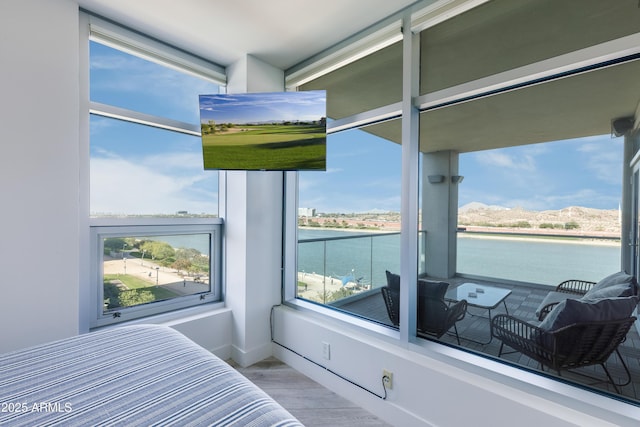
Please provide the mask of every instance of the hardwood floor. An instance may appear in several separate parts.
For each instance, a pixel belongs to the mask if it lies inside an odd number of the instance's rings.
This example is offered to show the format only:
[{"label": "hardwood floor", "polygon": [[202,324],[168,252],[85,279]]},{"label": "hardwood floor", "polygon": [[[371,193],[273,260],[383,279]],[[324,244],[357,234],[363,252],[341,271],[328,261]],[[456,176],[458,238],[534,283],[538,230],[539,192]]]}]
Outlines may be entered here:
[{"label": "hardwood floor", "polygon": [[241,368],[231,361],[227,362],[279,403],[306,426],[336,426],[380,427],[391,426],[373,415],[303,375],[297,371],[274,358],[270,358],[246,368]]}]

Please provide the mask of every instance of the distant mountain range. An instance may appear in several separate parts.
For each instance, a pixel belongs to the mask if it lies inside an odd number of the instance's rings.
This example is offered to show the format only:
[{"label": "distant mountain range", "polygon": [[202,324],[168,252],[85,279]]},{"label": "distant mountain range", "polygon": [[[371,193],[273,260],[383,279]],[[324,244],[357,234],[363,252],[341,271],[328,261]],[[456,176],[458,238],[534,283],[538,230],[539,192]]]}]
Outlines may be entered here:
[{"label": "distant mountain range", "polygon": [[459,208],[458,221],[459,226],[466,227],[494,228],[498,227],[502,229],[533,230],[545,232],[555,231],[553,232],[569,231],[573,234],[611,235],[620,237],[620,214],[617,209],[607,210],[573,206],[557,210],[531,211],[520,208],[508,208],[476,202],[472,202]]},{"label": "distant mountain range", "polygon": [[487,205],[483,203],[479,202],[471,202],[459,208],[459,212],[463,212],[483,209],[492,210],[510,210],[510,208],[500,206],[496,205]]},{"label": "distant mountain range", "polygon": [[[489,205],[478,202],[473,202],[460,207],[458,211],[458,228],[471,232],[533,234],[593,237],[611,239],[619,239],[621,231],[620,222],[620,212],[616,209],[606,210],[574,206],[557,210],[531,211],[519,207],[511,208],[495,205]],[[352,213],[348,214],[340,213],[321,213],[309,219],[310,224],[300,224],[321,227],[356,228],[379,229],[389,231],[395,231],[400,229],[400,214],[396,212],[388,212],[375,210],[370,212]]]}]

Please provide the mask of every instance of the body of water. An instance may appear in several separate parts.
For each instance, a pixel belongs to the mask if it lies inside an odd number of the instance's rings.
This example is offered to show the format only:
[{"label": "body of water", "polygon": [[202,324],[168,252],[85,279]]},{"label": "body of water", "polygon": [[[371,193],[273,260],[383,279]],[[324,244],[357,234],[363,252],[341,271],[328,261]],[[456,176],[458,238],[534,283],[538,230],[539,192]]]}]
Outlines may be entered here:
[{"label": "body of water", "polygon": [[[555,285],[567,279],[576,279],[596,281],[620,269],[620,244],[554,239],[523,239],[508,237],[483,237],[461,233],[458,237],[458,250],[457,269],[459,273],[550,285]],[[400,272],[400,235],[376,235],[370,237],[302,243],[298,244],[298,271],[321,274],[341,279],[354,279],[377,287],[386,285],[385,270]],[[360,236],[369,234],[348,231],[300,229],[299,240],[349,236]]]},{"label": "body of water", "polygon": [[399,272],[400,264],[400,234],[387,235],[383,234],[376,234],[372,237],[367,231],[362,233],[347,231],[299,229],[299,240],[312,239],[320,239],[336,237],[351,237],[347,239],[308,242],[298,244],[298,272],[314,273],[350,281],[356,281],[367,285],[382,286],[386,284],[385,270]]},{"label": "body of water", "polygon": [[461,234],[458,237],[458,249],[457,272],[534,283],[555,285],[565,280],[574,279],[597,281],[610,274],[619,271],[621,267],[619,244],[605,244],[599,241],[583,241],[539,239],[497,238],[478,237]]}]

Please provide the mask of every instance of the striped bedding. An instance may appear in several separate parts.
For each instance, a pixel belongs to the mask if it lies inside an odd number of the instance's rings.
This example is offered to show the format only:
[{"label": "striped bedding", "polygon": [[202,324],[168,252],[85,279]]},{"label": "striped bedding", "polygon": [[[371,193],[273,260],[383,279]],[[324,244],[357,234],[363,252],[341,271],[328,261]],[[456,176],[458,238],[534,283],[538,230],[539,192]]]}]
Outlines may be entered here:
[{"label": "striped bedding", "polygon": [[162,326],[143,325],[117,328],[78,336],[11,353],[0,355],[0,425],[7,426],[193,426],[299,426],[303,425],[272,399],[227,364],[173,329]]}]

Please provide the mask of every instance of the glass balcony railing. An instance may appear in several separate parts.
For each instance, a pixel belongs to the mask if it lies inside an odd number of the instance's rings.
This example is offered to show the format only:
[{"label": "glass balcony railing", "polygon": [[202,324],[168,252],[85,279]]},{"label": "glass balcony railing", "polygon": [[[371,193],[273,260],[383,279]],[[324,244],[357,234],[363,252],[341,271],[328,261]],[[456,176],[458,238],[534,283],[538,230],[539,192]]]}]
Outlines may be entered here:
[{"label": "glass balcony railing", "polygon": [[297,297],[323,304],[329,304],[366,291],[386,285],[385,270],[399,271],[400,257],[400,233],[368,233],[344,232],[343,235],[302,239],[298,243],[298,282]]},{"label": "glass balcony railing", "polygon": [[[325,237],[317,237],[322,232],[315,232],[316,236],[311,238],[303,238],[298,241],[298,278],[297,297],[322,304],[333,305],[342,300],[362,295],[386,285],[386,270],[399,273],[400,269],[400,233],[365,233],[346,231],[329,234]],[[424,253],[424,237],[426,233],[420,232],[420,254]]]},{"label": "glass balcony railing", "polygon": [[[575,239],[526,238],[517,235],[491,236],[467,233],[458,233],[458,245],[457,270],[458,274],[552,286],[570,278],[597,281],[620,268],[620,241],[595,241],[591,239]],[[301,230],[298,245],[298,280],[297,297],[322,304],[337,306],[342,301],[360,296],[386,285],[385,270],[400,273],[400,232],[372,233],[349,231]],[[419,232],[418,252],[418,275],[426,273],[426,231]]]}]

